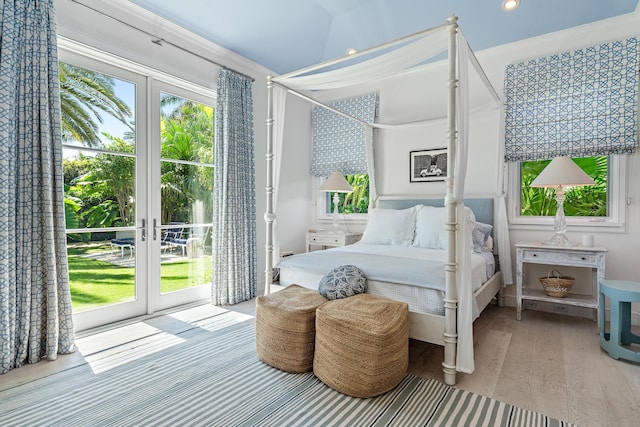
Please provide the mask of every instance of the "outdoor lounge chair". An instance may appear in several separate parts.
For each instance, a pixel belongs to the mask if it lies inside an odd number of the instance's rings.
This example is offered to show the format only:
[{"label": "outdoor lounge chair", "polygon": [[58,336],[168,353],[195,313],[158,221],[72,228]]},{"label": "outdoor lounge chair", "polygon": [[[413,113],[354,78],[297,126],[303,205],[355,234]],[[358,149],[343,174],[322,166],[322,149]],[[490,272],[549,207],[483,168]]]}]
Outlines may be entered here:
[{"label": "outdoor lounge chair", "polygon": [[[182,227],[171,227],[173,228],[166,229],[162,237],[161,242],[161,251],[169,250],[174,247],[178,247],[181,245],[177,242],[181,241],[184,228]],[[172,222],[168,225],[184,225],[184,223],[180,222]]]},{"label": "outdoor lounge chair", "polygon": [[132,258],[135,245],[135,238],[131,237],[127,237],[125,238],[119,238],[111,239],[110,244],[113,251],[115,247],[116,248],[120,248],[121,254],[121,258],[124,258],[124,249],[129,249],[130,253],[130,258]]},{"label": "outdoor lounge chair", "polygon": [[196,227],[192,228],[188,238],[176,238],[172,239],[172,244],[181,248],[183,256],[187,256],[190,258],[199,256],[204,253],[204,245],[209,232],[210,227]]}]

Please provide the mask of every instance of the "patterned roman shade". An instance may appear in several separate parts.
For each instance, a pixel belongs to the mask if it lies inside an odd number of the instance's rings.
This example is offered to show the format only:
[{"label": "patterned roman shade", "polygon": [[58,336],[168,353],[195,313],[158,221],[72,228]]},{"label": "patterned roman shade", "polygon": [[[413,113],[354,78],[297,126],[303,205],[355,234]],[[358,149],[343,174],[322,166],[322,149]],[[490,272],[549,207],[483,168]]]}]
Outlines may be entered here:
[{"label": "patterned roman shade", "polygon": [[583,157],[614,154],[632,154],[638,146],[637,100],[638,96],[638,71],[639,55],[637,38],[611,42],[508,65],[505,72],[505,161],[522,161],[548,159],[559,156]]},{"label": "patterned roman shade", "polygon": [[[311,174],[317,177],[326,177],[336,170],[346,174],[367,173],[366,129],[364,125],[327,109],[317,106],[312,110],[313,136],[313,152]],[[343,100],[328,105],[357,119],[370,123],[374,121],[377,103],[377,93]]]}]

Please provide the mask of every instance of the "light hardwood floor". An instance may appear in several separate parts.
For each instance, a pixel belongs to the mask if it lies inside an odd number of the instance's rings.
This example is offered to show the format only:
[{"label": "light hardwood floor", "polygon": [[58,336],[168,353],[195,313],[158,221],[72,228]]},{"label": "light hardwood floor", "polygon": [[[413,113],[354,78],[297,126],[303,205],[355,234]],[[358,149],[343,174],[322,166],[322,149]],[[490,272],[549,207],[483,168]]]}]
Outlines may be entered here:
[{"label": "light hardwood floor", "polygon": [[[476,371],[472,374],[459,374],[456,387],[477,393],[586,427],[591,426],[640,426],[640,364],[614,360],[600,349],[597,325],[592,320],[542,312],[524,311],[521,321],[515,321],[515,308],[500,308],[490,305],[474,324]],[[202,317],[218,308],[209,305],[189,308],[164,316],[116,325],[118,329],[101,328],[79,334],[77,342],[81,350],[71,355],[59,356],[57,361],[24,366],[0,377],[0,390],[5,390],[26,382],[81,364],[90,363],[97,346],[104,352],[117,353],[117,346],[126,346],[128,352],[142,351],[150,345],[148,327],[172,322],[179,328],[176,318]],[[410,373],[418,376],[442,380],[443,347],[410,340]],[[237,313],[239,321],[250,319],[255,313],[255,300],[225,308]]]},{"label": "light hardwood floor", "polygon": [[[599,427],[640,426],[640,364],[614,360],[600,348],[597,324],[589,319],[535,311],[524,310],[521,321],[515,320],[515,308],[500,308],[490,305],[474,323],[475,372],[471,375],[459,374],[456,387],[483,395],[586,427],[590,426]],[[410,347],[410,373],[423,377],[442,379],[440,362],[443,356],[442,347],[411,340]]]}]

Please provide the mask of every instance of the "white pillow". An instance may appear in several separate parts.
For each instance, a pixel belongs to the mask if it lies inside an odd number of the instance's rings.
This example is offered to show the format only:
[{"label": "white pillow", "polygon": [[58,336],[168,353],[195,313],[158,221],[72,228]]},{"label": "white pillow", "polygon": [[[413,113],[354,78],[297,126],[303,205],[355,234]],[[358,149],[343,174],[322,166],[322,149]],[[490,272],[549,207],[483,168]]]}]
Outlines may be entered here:
[{"label": "white pillow", "polygon": [[[471,232],[471,236],[473,235],[473,231],[475,227],[476,222],[475,215],[469,207],[465,206],[465,210],[467,222],[467,227]],[[446,227],[444,224],[446,221],[446,215],[443,222],[443,226],[439,235],[439,248],[447,250],[448,246],[448,240]]]},{"label": "white pillow", "polygon": [[402,210],[377,208],[369,210],[368,215],[368,221],[362,237],[359,243],[404,246],[410,246],[414,237],[416,211],[415,207]]},{"label": "white pillow", "polygon": [[439,237],[442,232],[446,237],[445,221],[446,223],[446,209],[443,207],[423,206],[419,206],[417,210],[416,219],[415,237],[412,246],[431,249],[440,249]]}]

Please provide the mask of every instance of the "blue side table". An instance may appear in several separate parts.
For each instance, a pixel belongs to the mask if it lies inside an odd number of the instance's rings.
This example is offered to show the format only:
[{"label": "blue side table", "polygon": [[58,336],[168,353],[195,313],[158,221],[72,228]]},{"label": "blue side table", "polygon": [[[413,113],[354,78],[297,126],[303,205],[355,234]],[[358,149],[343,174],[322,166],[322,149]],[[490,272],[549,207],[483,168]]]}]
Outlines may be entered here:
[{"label": "blue side table", "polygon": [[[599,322],[600,340],[601,348],[607,351],[612,358],[617,359],[624,359],[635,362],[640,362],[640,351],[635,351],[628,347],[632,343],[640,343],[640,336],[631,333],[631,302],[640,302],[640,283],[631,281],[611,280],[605,280],[600,283],[600,298],[599,305],[600,311]],[[610,332],[605,332],[605,296],[610,299],[611,312],[610,319]]]}]

